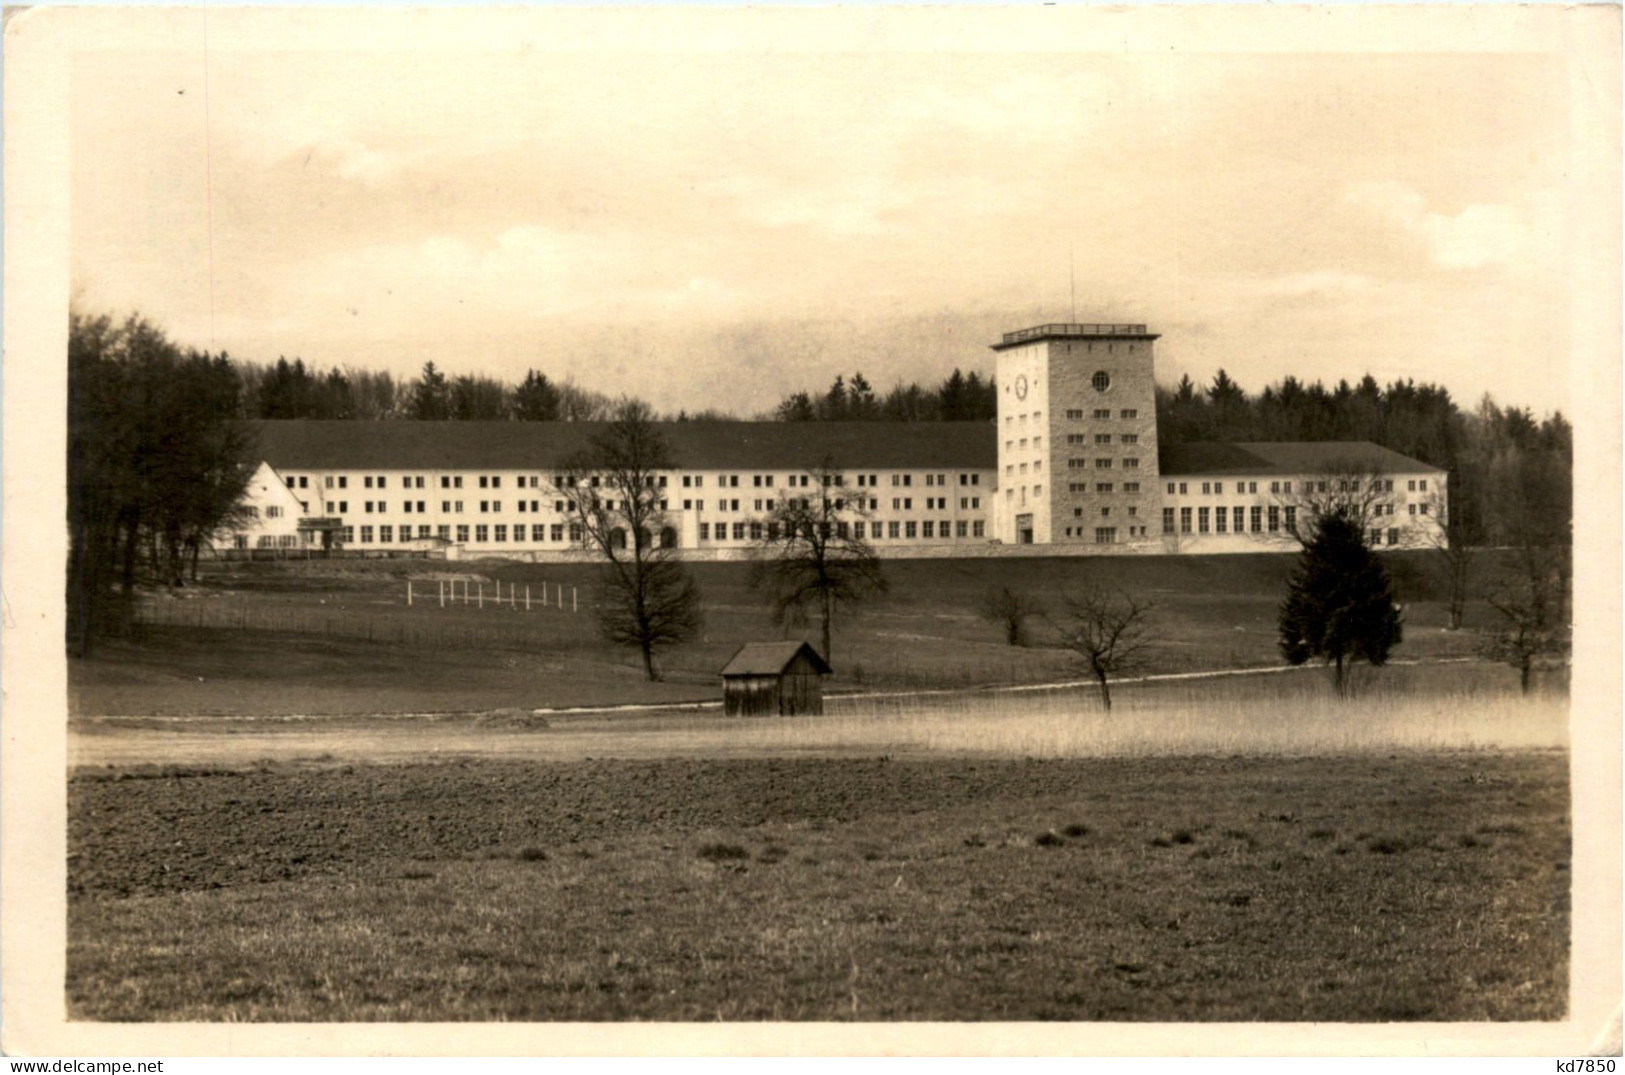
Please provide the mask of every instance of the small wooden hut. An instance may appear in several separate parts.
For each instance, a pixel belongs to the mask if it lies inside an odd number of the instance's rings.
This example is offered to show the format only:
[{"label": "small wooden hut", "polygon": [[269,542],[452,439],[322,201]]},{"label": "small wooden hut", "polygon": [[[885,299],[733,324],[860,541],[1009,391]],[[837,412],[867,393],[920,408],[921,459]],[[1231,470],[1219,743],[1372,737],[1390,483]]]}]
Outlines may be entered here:
[{"label": "small wooden hut", "polygon": [[769,643],[750,643],[742,646],[722,671],[725,699],[725,712],[729,715],[793,715],[822,713],[821,677],[833,671],[820,654],[807,642],[786,641]]}]

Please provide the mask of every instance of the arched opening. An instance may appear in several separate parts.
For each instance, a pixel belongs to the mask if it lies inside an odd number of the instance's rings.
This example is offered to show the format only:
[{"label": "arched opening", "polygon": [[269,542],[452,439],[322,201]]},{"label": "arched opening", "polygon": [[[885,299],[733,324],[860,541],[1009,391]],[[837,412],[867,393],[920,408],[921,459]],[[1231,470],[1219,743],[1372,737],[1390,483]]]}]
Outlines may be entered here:
[{"label": "arched opening", "polygon": [[652,536],[649,530],[643,526],[638,529],[638,548],[643,549],[652,547]]},{"label": "arched opening", "polygon": [[678,538],[677,531],[672,526],[667,526],[662,528],[660,536],[660,543],[662,548],[676,548],[678,545]]}]

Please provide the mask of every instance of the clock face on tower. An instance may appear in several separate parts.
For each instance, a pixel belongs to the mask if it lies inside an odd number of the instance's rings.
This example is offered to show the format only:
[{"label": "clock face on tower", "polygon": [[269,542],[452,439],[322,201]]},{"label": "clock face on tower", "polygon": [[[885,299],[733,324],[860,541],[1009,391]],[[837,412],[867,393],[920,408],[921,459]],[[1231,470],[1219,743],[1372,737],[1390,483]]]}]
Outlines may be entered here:
[{"label": "clock face on tower", "polygon": [[1014,383],[1014,390],[1018,399],[1025,399],[1028,391],[1028,383],[1025,375],[1018,375]]}]

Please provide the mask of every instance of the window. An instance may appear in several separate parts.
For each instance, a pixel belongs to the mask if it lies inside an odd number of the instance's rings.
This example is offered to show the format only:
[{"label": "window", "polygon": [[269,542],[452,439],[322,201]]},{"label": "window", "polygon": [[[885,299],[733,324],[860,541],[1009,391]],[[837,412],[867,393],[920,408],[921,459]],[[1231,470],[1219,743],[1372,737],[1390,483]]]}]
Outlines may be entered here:
[{"label": "window", "polygon": [[1287,494],[1291,494],[1293,490],[1292,487],[1293,483],[1290,481],[1284,481],[1282,485],[1283,492]]},{"label": "window", "polygon": [[1175,509],[1171,507],[1164,507],[1162,510],[1162,525],[1163,533],[1167,534],[1171,534],[1175,532]]},{"label": "window", "polygon": [[1251,526],[1251,533],[1259,533],[1262,529],[1262,510],[1261,506],[1252,506],[1250,514]]},{"label": "window", "polygon": [[[710,524],[702,521],[699,525],[699,532],[698,536],[700,541],[706,541],[710,539]],[[725,524],[718,524],[720,526]]]},{"label": "window", "polygon": [[1399,541],[1399,530],[1390,528],[1388,531],[1388,545],[1396,545]]},{"label": "window", "polygon": [[1369,543],[1373,546],[1381,546],[1382,531],[1376,528],[1372,528],[1369,533]]},{"label": "window", "polygon": [[339,540],[340,544],[350,544],[354,542],[354,527],[346,526],[339,529]]},{"label": "window", "polygon": [[1205,482],[1202,485],[1201,491],[1203,495],[1209,494],[1211,490],[1211,483]]},{"label": "window", "polygon": [[1074,445],[1087,443],[1087,436],[1084,434],[1066,434],[1066,443],[1070,445]]},{"label": "window", "polygon": [[1176,490],[1175,483],[1170,482],[1166,484],[1166,490],[1167,494],[1171,495],[1175,494]]},{"label": "window", "polygon": [[[1426,503],[1422,503],[1419,507],[1420,514],[1424,515],[1428,515],[1430,505]],[[1392,505],[1389,505],[1390,513],[1392,510]]]},{"label": "window", "polygon": [[1407,481],[1407,491],[1416,491],[1417,485],[1415,478]]},{"label": "window", "polygon": [[1202,507],[1198,509],[1198,532],[1204,534],[1209,533],[1209,521],[1210,509],[1206,507]]},{"label": "window", "polygon": [[360,539],[362,543],[372,543],[374,539],[374,528],[369,525],[364,525],[360,527]]},{"label": "window", "polygon": [[983,520],[974,520],[972,527],[972,536],[979,538],[985,536],[985,525]]},{"label": "window", "polygon": [[1427,492],[1427,479],[1418,479],[1418,491]]},{"label": "window", "polygon": [[[364,477],[364,487],[369,489],[373,487],[373,477],[369,475]],[[1414,481],[1411,486],[1414,488]]]},{"label": "window", "polygon": [[923,538],[933,538],[935,534],[934,522],[930,520],[923,521]]},{"label": "window", "polygon": [[347,488],[347,476],[341,476],[338,479],[338,486],[341,490]]},{"label": "window", "polygon": [[1133,445],[1138,443],[1138,434],[1121,434],[1120,437],[1121,443]]},{"label": "window", "polygon": [[583,527],[577,523],[571,523],[568,530],[569,536],[569,541],[573,544],[578,544],[582,543],[584,534]]},{"label": "window", "polygon": [[268,518],[279,518],[283,516],[283,508],[280,506],[272,505],[265,508],[265,513]]},{"label": "window", "polygon": [[376,488],[382,489],[386,487],[386,479],[384,475],[376,476]]},{"label": "window", "polygon": [[893,520],[888,522],[887,527],[887,536],[891,539],[897,539],[900,535],[900,522]]},{"label": "window", "polygon": [[477,543],[483,543],[489,541],[489,528],[487,524],[477,524],[475,528],[475,539]]},{"label": "window", "polygon": [[1110,420],[1112,413],[1110,408],[1104,409],[1095,409],[1092,417],[1096,420]]},{"label": "window", "polygon": [[917,538],[917,522],[910,520],[905,523],[905,537],[910,539]]},{"label": "window", "polygon": [[1140,482],[1126,482],[1122,484],[1124,493],[1140,493]]},{"label": "window", "polygon": [[1221,507],[1215,510],[1214,520],[1216,533],[1223,534],[1227,532],[1227,527],[1228,513],[1225,508]]},{"label": "window", "polygon": [[734,540],[739,541],[744,540],[745,534],[745,524],[742,522],[734,522],[732,525],[732,535]]},{"label": "window", "polygon": [[1127,420],[1137,419],[1137,409],[1124,409],[1120,411],[1120,418]]},{"label": "window", "polygon": [[494,540],[497,542],[506,542],[508,529],[506,524],[496,524],[494,528]]},{"label": "window", "polygon": [[1095,542],[1098,544],[1109,544],[1116,543],[1116,528],[1112,527],[1101,527],[1095,529]]},{"label": "window", "polygon": [[451,529],[449,525],[439,525],[435,527],[435,534],[440,539],[450,541]]},{"label": "window", "polygon": [[1187,534],[1191,532],[1192,508],[1183,506],[1180,510],[1180,533]]},{"label": "window", "polygon": [[1285,509],[1285,526],[1288,532],[1295,532],[1296,528],[1296,508],[1288,505]]},{"label": "window", "polygon": [[1268,509],[1268,531],[1274,533],[1279,531],[1280,511],[1278,506],[1274,505],[1270,505]]},{"label": "window", "polygon": [[1080,409],[1069,409],[1064,412],[1067,420],[1081,420],[1083,417],[1083,411]]},{"label": "window", "polygon": [[1113,460],[1109,458],[1096,458],[1094,462],[1096,469],[1111,469],[1113,465]]},{"label": "window", "polygon": [[456,527],[456,540],[460,543],[467,543],[470,539],[469,531],[470,531],[469,525],[465,524],[458,524]]},{"label": "window", "polygon": [[1140,459],[1137,457],[1127,457],[1122,460],[1122,464],[1125,469],[1138,469],[1140,464]]},{"label": "window", "polygon": [[955,537],[962,539],[968,537],[968,528],[966,520],[958,520],[956,523]]},{"label": "window", "polygon": [[1235,506],[1233,509],[1233,531],[1238,534],[1245,532],[1245,508],[1241,506]]},{"label": "window", "polygon": [[1408,512],[1411,516],[1415,516],[1417,513],[1417,507],[1414,503],[1408,505]]},{"label": "window", "polygon": [[1112,483],[1097,483],[1095,489],[1097,493],[1109,494],[1112,493],[1114,488]]},{"label": "window", "polygon": [[403,503],[403,513],[413,513],[413,502],[409,500],[404,502]]},{"label": "window", "polygon": [[347,513],[347,501],[338,501],[338,513],[342,515]]},{"label": "window", "polygon": [[1280,493],[1280,482],[1270,482],[1270,492],[1272,495]]},{"label": "window", "polygon": [[390,525],[382,525],[379,529],[379,539],[380,543],[392,543],[393,539],[393,527]]},{"label": "window", "polygon": [[1097,445],[1108,445],[1112,443],[1112,436],[1108,433],[1098,433],[1094,435],[1093,442]]},{"label": "window", "polygon": [[1096,371],[1091,378],[1091,384],[1094,389],[1099,392],[1104,392],[1109,389],[1111,382],[1110,375],[1104,371]]}]

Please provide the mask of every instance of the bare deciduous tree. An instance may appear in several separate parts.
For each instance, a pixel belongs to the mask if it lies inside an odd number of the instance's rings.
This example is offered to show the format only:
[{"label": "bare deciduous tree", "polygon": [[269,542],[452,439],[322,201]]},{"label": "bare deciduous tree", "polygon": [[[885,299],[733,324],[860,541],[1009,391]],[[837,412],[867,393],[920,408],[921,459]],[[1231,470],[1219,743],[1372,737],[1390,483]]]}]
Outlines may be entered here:
[{"label": "bare deciduous tree", "polygon": [[1154,604],[1121,591],[1109,592],[1095,586],[1078,593],[1062,595],[1063,614],[1053,621],[1060,635],[1062,643],[1081,657],[1099,686],[1102,701],[1107,711],[1112,707],[1109,679],[1138,667],[1150,642],[1149,626]]},{"label": "bare deciduous tree", "polygon": [[998,626],[1003,630],[1007,644],[1014,646],[1024,646],[1027,640],[1026,623],[1033,616],[1042,614],[1042,604],[1026,593],[1015,591],[1006,586],[992,586],[984,595],[978,611],[979,617],[984,621]]},{"label": "bare deciduous tree", "polygon": [[1362,539],[1368,543],[1371,530],[1381,528],[1383,519],[1393,514],[1393,481],[1375,469],[1352,463],[1333,463],[1301,478],[1283,481],[1281,492],[1272,495],[1272,506],[1281,512],[1281,536],[1305,548],[1318,536],[1320,520],[1333,516],[1352,522],[1357,526]]},{"label": "bare deciduous tree", "polygon": [[858,531],[869,519],[864,494],[845,487],[837,467],[828,460],[803,476],[807,484],[780,491],[765,522],[751,576],[753,586],[768,596],[775,624],[802,623],[813,608],[819,612],[824,660],[831,661],[832,623],[840,605],[852,605],[888,590],[875,549]]},{"label": "bare deciduous tree", "polygon": [[1435,561],[1444,572],[1448,588],[1449,630],[1459,630],[1462,625],[1476,551],[1464,520],[1452,512],[1443,490],[1432,492],[1425,505],[1425,514],[1419,516],[1416,524],[1423,538],[1433,551]]},{"label": "bare deciduous tree", "polygon": [[1515,566],[1500,581],[1487,600],[1505,618],[1501,629],[1487,637],[1483,655],[1508,664],[1519,671],[1522,692],[1530,692],[1534,670],[1544,659],[1565,657],[1569,651],[1570,636],[1567,612],[1570,571],[1567,547],[1526,547],[1517,549]]},{"label": "bare deciduous tree", "polygon": [[585,545],[604,556],[598,614],[601,633],[609,642],[639,649],[648,679],[659,680],[658,652],[694,637],[701,625],[698,590],[676,553],[676,534],[667,524],[663,480],[674,465],[668,445],[645,403],[625,398],[615,405],[606,429],[592,438],[589,448],[565,463],[567,478],[557,494],[567,501],[571,517],[581,528]]}]

